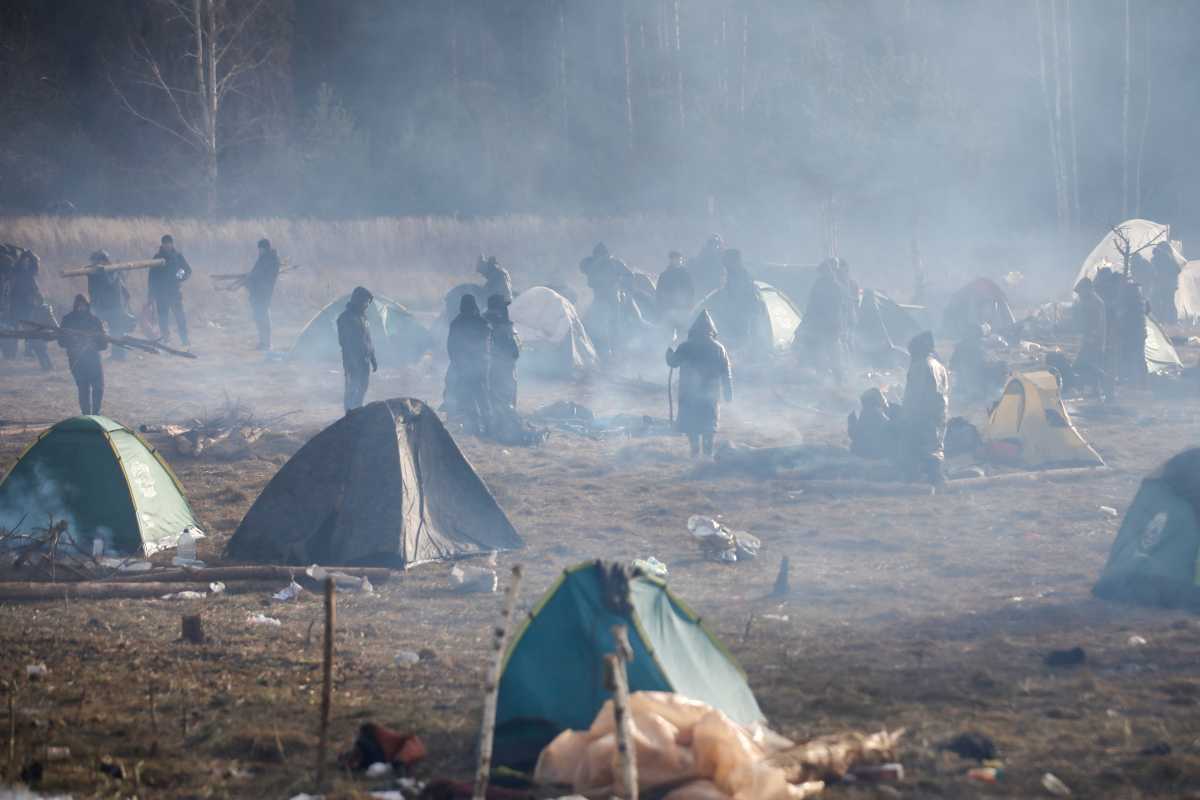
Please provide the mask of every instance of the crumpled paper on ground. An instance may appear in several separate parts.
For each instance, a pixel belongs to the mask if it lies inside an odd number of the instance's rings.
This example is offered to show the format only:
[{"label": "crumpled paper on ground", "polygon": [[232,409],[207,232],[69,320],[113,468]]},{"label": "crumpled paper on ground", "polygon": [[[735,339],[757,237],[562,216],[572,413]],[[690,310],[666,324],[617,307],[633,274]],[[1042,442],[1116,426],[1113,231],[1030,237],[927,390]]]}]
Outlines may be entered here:
[{"label": "crumpled paper on ground", "polygon": [[[630,696],[629,707],[640,790],[680,783],[665,800],[800,800],[816,795],[825,787],[821,780],[789,785],[784,769],[767,763],[767,756],[790,748],[792,743],[760,726],[746,728],[707,704],[665,692],[637,692]],[[604,705],[588,731],[564,731],[541,752],[535,773],[535,782],[570,785],[574,791],[589,796],[624,795],[617,753],[612,700]]]}]

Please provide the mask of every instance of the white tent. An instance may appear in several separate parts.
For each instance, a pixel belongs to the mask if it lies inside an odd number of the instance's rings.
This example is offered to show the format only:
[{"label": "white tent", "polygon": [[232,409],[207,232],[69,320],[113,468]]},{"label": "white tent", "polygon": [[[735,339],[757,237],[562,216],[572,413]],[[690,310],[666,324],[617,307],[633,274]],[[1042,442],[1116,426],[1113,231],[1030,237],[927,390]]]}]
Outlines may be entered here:
[{"label": "white tent", "polygon": [[1179,320],[1194,323],[1200,322],[1200,261],[1189,261],[1184,266],[1179,278],[1179,284],[1176,296],[1176,308]]},{"label": "white tent", "polygon": [[[1134,258],[1143,258],[1147,263],[1151,256],[1152,247],[1147,246],[1160,241],[1168,241],[1177,260],[1182,265],[1185,261],[1178,242],[1169,242],[1169,226],[1142,219],[1132,219],[1115,226],[1124,231],[1129,238],[1131,249],[1135,251],[1146,248]],[[1123,269],[1123,258],[1116,245],[1116,235],[1110,231],[1105,234],[1083,262],[1072,284],[1072,288],[1084,277],[1093,278],[1101,266],[1109,266],[1115,270]]]},{"label": "white tent", "polygon": [[597,353],[574,305],[562,295],[547,287],[537,286],[524,291],[515,297],[509,308],[509,314],[523,347],[520,366],[535,372],[566,377],[575,372],[592,368],[597,362]]}]

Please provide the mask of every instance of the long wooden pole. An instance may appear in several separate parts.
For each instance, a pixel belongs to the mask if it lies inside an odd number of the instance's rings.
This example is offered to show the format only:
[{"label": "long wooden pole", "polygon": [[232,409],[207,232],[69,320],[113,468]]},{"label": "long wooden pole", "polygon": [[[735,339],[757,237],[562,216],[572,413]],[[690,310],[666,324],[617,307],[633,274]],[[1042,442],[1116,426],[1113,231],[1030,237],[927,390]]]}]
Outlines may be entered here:
[{"label": "long wooden pole", "polygon": [[618,625],[611,628],[616,644],[616,652],[605,657],[606,671],[610,689],[613,694],[613,706],[618,758],[621,777],[625,790],[624,796],[630,800],[638,800],[638,778],[633,738],[632,721],[629,715],[629,696],[626,663],[632,659],[632,651],[625,626]]},{"label": "long wooden pole", "polygon": [[327,578],[324,587],[325,632],[323,654],[323,677],[320,716],[317,762],[317,788],[321,789],[325,785],[328,738],[328,726],[331,709],[332,693],[332,677],[334,650],[335,600],[336,594],[334,578]]},{"label": "long wooden pole", "polygon": [[515,565],[512,570],[512,577],[506,592],[501,619],[494,630],[493,643],[493,662],[489,669],[481,726],[480,746],[472,798],[476,800],[485,800],[490,774],[498,691],[509,632],[523,573],[521,565]]},{"label": "long wooden pole", "polygon": [[144,260],[98,265],[91,265],[83,267],[65,269],[60,273],[64,277],[73,277],[84,276],[102,272],[115,272],[148,269],[165,265],[165,259],[150,259]]}]

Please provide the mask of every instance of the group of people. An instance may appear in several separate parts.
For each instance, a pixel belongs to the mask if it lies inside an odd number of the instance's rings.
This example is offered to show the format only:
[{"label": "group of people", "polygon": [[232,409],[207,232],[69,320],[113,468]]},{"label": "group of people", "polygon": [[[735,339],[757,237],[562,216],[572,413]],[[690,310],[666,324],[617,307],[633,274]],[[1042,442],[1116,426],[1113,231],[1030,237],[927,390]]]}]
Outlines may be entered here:
[{"label": "group of people", "polygon": [[[1114,399],[1116,382],[1137,387],[1145,386],[1148,376],[1145,348],[1147,336],[1146,316],[1150,309],[1139,285],[1131,275],[1102,266],[1092,278],[1082,278],[1075,287],[1077,298],[1075,310],[1077,324],[1082,336],[1081,348],[1072,367],[1073,377],[1082,389],[1089,389],[1108,400]],[[1174,295],[1172,291],[1170,306],[1174,310]]]}]

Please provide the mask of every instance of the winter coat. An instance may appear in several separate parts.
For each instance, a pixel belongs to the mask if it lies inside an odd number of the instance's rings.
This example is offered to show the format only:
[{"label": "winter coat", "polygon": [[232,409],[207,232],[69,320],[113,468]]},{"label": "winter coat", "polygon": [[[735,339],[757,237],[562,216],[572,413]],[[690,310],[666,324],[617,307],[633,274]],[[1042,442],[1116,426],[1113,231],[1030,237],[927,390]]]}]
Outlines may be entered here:
[{"label": "winter coat", "polygon": [[[69,365],[72,373],[84,372],[93,374],[100,371],[101,367],[99,354],[108,348],[108,341],[87,335],[68,335],[61,338],[59,344],[67,353]],[[60,327],[65,330],[102,335],[106,335],[104,323],[87,308],[81,308],[68,313],[63,319]]]},{"label": "winter coat", "polygon": [[732,384],[731,363],[725,348],[715,337],[715,333],[697,332],[694,327],[687,340],[674,350],[668,350],[666,359],[669,366],[679,368],[677,430],[689,434],[715,433],[719,425],[721,399],[732,401]]},{"label": "winter coat", "polygon": [[166,252],[160,248],[153,258],[165,260],[165,265],[150,268],[148,278],[148,289],[150,297],[156,300],[174,300],[181,297],[181,285],[192,275],[192,269],[183,255],[177,250]]},{"label": "winter coat", "polygon": [[920,357],[914,357],[908,371],[903,404],[903,420],[905,432],[905,448],[909,457],[915,459],[932,457],[941,460],[944,456],[944,440],[948,416],[949,380],[948,373],[935,354],[930,353]]},{"label": "winter coat", "polygon": [[366,307],[358,308],[348,304],[346,308],[337,319],[338,340],[342,353],[343,365],[346,371],[362,371],[375,364],[375,353],[367,318]]},{"label": "winter coat", "polygon": [[276,250],[269,249],[259,255],[245,282],[251,304],[269,306],[280,270],[280,260]]}]

